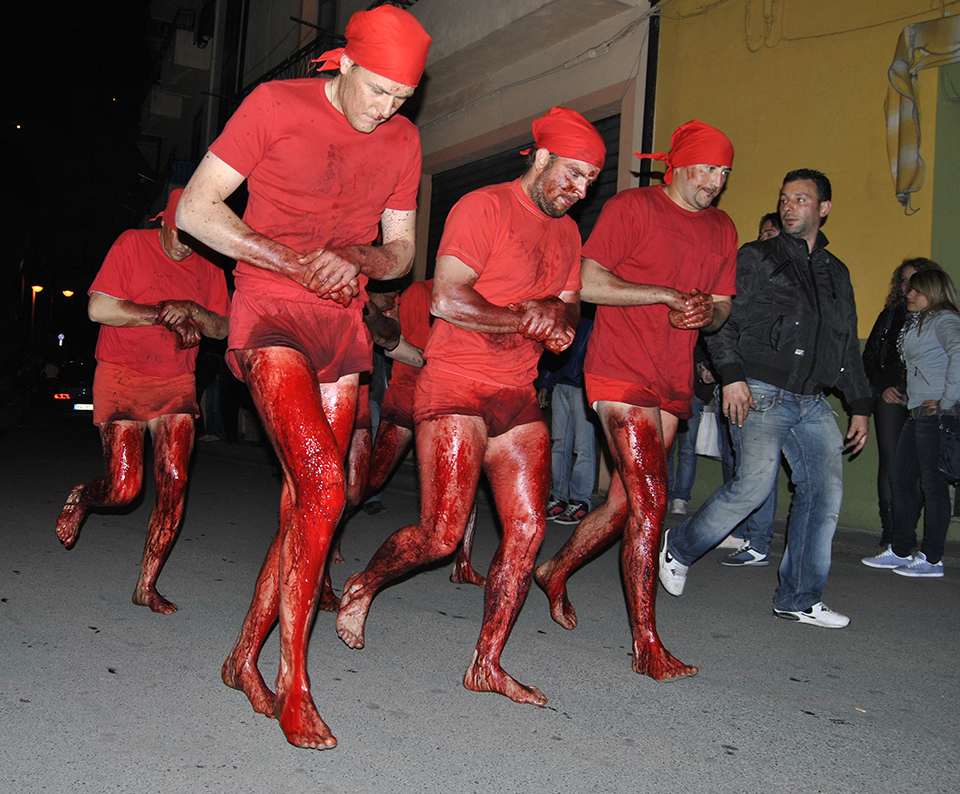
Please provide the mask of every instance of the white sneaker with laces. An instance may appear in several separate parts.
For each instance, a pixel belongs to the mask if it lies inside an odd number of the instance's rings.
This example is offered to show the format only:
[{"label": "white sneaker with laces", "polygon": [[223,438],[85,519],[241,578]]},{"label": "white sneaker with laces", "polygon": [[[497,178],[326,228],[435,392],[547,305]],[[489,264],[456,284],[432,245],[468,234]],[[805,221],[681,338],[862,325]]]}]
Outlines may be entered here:
[{"label": "white sneaker with laces", "polygon": [[787,611],[774,609],[774,615],[778,618],[791,621],[809,624],[825,628],[841,629],[847,626],[850,621],[849,617],[833,611],[821,601],[802,611]]},{"label": "white sneaker with laces", "polygon": [[908,563],[894,569],[893,572],[899,575],[916,578],[942,578],[944,575],[944,568],[942,560],[935,564],[930,563],[923,552],[918,552]]},{"label": "white sneaker with laces", "polygon": [[892,550],[892,545],[888,545],[886,550],[880,554],[875,556],[864,558],[860,561],[866,566],[879,569],[895,569],[912,563],[914,560],[913,556],[901,557],[895,554]]},{"label": "white sneaker with laces", "polygon": [[670,529],[664,533],[662,548],[659,559],[659,580],[669,594],[680,597],[683,591],[687,574],[689,567],[680,563],[673,558],[668,549]]},{"label": "white sneaker with laces", "polygon": [[676,498],[669,501],[669,514],[687,515],[688,501],[680,498]]}]

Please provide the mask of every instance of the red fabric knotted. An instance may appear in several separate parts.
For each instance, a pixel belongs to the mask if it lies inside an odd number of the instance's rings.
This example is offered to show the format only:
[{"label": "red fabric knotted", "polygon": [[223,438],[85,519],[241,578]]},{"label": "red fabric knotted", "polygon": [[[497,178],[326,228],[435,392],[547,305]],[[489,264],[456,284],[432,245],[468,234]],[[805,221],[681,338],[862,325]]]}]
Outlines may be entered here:
[{"label": "red fabric knotted", "polygon": [[672,135],[670,152],[646,154],[634,152],[637,157],[659,160],[668,164],[663,183],[668,185],[672,183],[673,169],[698,164],[732,166],[734,155],[733,145],[727,136],[717,129],[697,120],[692,120],[677,128]]},{"label": "red fabric knotted", "polygon": [[411,86],[417,86],[424,70],[431,38],[409,12],[387,5],[353,14],[346,28],[347,46],[327,51],[311,63],[317,64],[318,71],[339,68],[341,56],[345,55],[358,65],[380,76],[401,84]]}]

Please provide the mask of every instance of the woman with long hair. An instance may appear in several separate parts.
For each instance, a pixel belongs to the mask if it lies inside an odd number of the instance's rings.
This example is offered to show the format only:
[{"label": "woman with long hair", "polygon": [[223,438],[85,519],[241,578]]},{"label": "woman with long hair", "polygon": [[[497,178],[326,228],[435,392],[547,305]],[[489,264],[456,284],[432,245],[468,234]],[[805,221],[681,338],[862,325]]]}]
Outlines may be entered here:
[{"label": "woman with long hair", "polygon": [[907,258],[894,270],[883,309],[878,316],[864,348],[863,363],[873,394],[872,410],[878,451],[877,491],[881,528],[880,546],[886,546],[891,542],[893,522],[893,500],[891,476],[895,454],[901,431],[908,415],[906,404],[906,374],[897,343],[907,315],[905,296],[913,273],[940,267],[934,262],[925,258]]},{"label": "woman with long hair", "polygon": [[[912,577],[944,577],[942,555],[951,513],[948,486],[938,469],[940,437],[940,413],[957,416],[960,396],[960,316],[955,288],[949,276],[938,268],[915,273],[910,279],[906,299],[907,319],[899,338],[899,346],[906,369],[908,417],[902,429],[896,453],[892,478],[894,522],[891,543],[883,554],[861,560],[866,566],[893,569],[895,573]],[[916,528],[922,508],[924,515],[923,539],[919,552],[911,554],[917,543]],[[916,481],[919,476],[921,494],[917,492]]]}]

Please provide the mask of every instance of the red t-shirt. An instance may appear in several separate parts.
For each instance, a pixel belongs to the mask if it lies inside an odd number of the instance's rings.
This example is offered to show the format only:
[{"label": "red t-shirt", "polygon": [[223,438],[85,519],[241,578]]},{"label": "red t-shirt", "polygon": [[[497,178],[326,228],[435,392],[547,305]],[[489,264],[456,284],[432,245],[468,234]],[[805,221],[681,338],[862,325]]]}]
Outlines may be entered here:
[{"label": "red t-shirt", "polygon": [[[158,229],[125,231],[111,247],[88,293],[99,292],[114,298],[152,306],[164,300],[192,300],[209,311],[225,316],[229,314],[230,304],[223,271],[196,253],[179,262],[170,259],[161,248]],[[177,347],[178,337],[164,326],[120,327],[101,325],[96,351],[97,360],[115,364],[144,375],[155,377],[174,377],[194,372],[197,348],[182,350]]]},{"label": "red t-shirt", "polygon": [[[622,191],[606,202],[582,253],[627,282],[672,287],[688,293],[695,288],[713,295],[734,295],[736,290],[737,231],[727,214],[711,206],[696,213],[677,206],[659,186]],[[693,392],[693,350],[698,335],[696,331],[674,329],[668,322],[669,307],[661,304],[645,306],[599,306],[584,365],[587,373],[646,386],[667,401],[689,400]]]},{"label": "red t-shirt", "polygon": [[[397,114],[368,134],[356,131],[326,97],[325,80],[310,78],[269,82],[260,85],[243,101],[209,151],[247,178],[249,197],[243,220],[254,230],[303,254],[324,247],[374,243],[376,239],[383,210],[415,211],[421,171],[420,135],[414,124]],[[302,302],[322,300],[287,278],[239,261],[235,271],[237,289],[252,297],[258,294]],[[351,304],[351,311],[361,313],[365,295]]]},{"label": "red t-shirt", "polygon": [[[431,327],[431,318],[430,311],[433,280],[412,283],[400,296],[398,312],[402,335],[409,343],[422,350],[426,347]],[[391,387],[414,387],[421,368],[411,366],[399,361],[393,361],[390,382]]]},{"label": "red t-shirt", "polygon": [[[437,256],[451,255],[471,268],[480,276],[472,287],[489,302],[500,307],[516,302],[542,298],[580,289],[580,235],[576,224],[570,217],[552,218],[537,208],[523,190],[518,181],[485,187],[465,195],[449,213]],[[533,384],[543,346],[518,334],[490,334],[467,331],[441,319],[436,319],[425,352],[426,366],[489,384],[517,387]]]}]

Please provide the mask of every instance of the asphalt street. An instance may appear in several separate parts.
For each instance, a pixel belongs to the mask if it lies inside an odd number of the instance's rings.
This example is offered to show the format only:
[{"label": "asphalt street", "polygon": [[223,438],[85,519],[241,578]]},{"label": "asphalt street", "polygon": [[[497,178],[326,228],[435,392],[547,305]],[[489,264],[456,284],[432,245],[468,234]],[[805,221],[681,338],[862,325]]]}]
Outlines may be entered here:
[{"label": "asphalt street", "polygon": [[[550,700],[545,708],[518,705],[501,696],[468,692],[460,683],[477,637],[483,606],[481,589],[449,582],[449,563],[411,576],[380,592],[370,611],[364,650],[350,650],[335,635],[333,614],[319,613],[312,636],[309,661],[314,697],[340,745],[323,753],[289,746],[276,723],[253,712],[243,695],[222,685],[218,673],[247,609],[258,569],[275,528],[280,485],[269,455],[256,446],[198,443],[184,527],[158,585],[180,612],[164,617],[130,603],[154,492],[132,509],[89,517],[73,550],[60,546],[53,525],[70,488],[101,473],[99,442],[93,426],[60,420],[0,430],[0,726],[0,794],[36,792],[271,792],[397,793],[422,792],[740,792],[960,792],[960,631],[960,553],[952,542],[943,580],[913,580],[861,566],[859,558],[878,550],[873,533],[840,529],[824,601],[853,620],[841,631],[786,623],[771,616],[777,566],[741,570],[719,566],[717,549],[692,566],[684,596],[658,595],[658,627],[665,645],[679,658],[700,668],[697,677],[661,684],[634,673],[616,546],[574,576],[569,591],[581,625],[569,632],[551,621],[544,595],[534,587],[503,655],[504,668],[522,682],[538,686]],[[388,534],[417,519],[416,469],[407,462],[384,493],[387,513],[354,517],[343,535],[344,564],[333,566],[334,588],[363,566]],[[485,573],[499,537],[489,501],[481,496],[474,562]],[[552,555],[571,530],[550,523],[539,559]],[[275,677],[279,651],[274,633],[260,658],[266,681]]]}]

